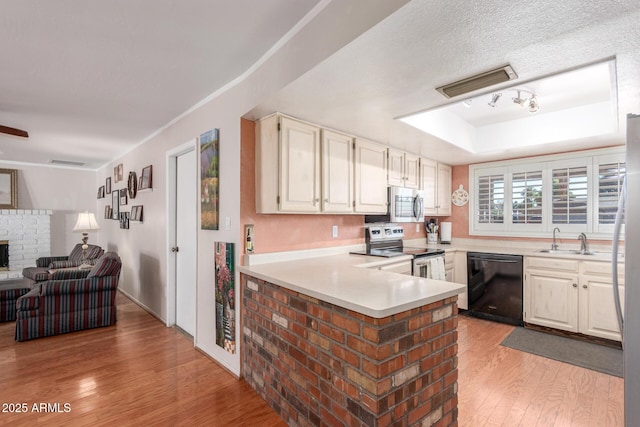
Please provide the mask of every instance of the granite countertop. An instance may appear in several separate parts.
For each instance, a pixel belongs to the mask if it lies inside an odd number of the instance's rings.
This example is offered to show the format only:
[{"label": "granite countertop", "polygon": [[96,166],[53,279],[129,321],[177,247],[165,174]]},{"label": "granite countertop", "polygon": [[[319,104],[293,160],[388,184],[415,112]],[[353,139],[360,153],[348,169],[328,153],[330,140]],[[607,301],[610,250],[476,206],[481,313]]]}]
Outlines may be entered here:
[{"label": "granite countertop", "polygon": [[383,258],[348,254],[347,253],[237,267],[241,273],[258,278],[283,287],[374,318],[381,318],[419,307],[454,296],[465,290],[465,285],[378,270],[376,267],[386,264],[411,260],[412,256],[401,256],[390,258]]}]

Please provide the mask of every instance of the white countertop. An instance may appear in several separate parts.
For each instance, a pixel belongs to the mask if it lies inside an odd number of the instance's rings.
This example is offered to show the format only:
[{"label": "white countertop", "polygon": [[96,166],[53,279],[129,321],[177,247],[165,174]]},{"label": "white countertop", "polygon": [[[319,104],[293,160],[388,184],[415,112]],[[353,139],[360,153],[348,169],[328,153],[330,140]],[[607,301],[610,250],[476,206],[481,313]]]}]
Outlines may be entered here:
[{"label": "white countertop", "polygon": [[376,266],[404,260],[411,260],[410,256],[395,257],[391,259],[347,254],[337,254],[294,260],[237,267],[240,272],[286,288],[374,318],[381,318],[419,307],[451,297],[465,290],[465,285],[377,270]]}]

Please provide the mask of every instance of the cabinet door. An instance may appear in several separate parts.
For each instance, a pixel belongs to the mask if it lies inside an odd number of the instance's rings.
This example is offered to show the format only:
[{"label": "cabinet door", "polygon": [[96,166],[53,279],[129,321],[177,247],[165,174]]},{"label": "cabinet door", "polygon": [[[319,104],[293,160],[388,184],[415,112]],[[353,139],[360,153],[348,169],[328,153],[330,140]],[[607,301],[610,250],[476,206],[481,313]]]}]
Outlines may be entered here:
[{"label": "cabinet door", "polygon": [[[621,337],[618,325],[613,293],[613,284],[610,278],[605,276],[600,277],[596,276],[582,276],[580,286],[580,332],[586,334],[613,340],[621,341]],[[624,286],[619,287],[622,306],[624,308]]]},{"label": "cabinet door", "polygon": [[404,152],[389,147],[388,152],[388,185],[393,186],[404,186],[404,180],[405,176],[404,167]]},{"label": "cabinet door", "polygon": [[421,177],[422,189],[424,192],[424,212],[425,216],[432,215],[437,215],[437,190],[436,186],[437,174],[437,162],[423,158],[421,160]]},{"label": "cabinet door", "polygon": [[418,189],[420,186],[420,158],[417,156],[409,153],[405,153],[404,158],[404,173],[405,181],[404,186],[409,188]]},{"label": "cabinet door", "polygon": [[450,216],[452,211],[451,206],[451,167],[447,165],[438,163],[437,168],[437,214],[440,216]]},{"label": "cabinet door", "polygon": [[[455,283],[467,285],[468,281],[467,276],[467,253],[463,251],[456,251],[454,255],[454,281]],[[465,290],[458,295],[458,307],[461,309],[468,310],[468,300],[467,287]]]},{"label": "cabinet door", "polygon": [[387,213],[387,148],[380,144],[361,139],[356,139],[355,144],[355,212],[360,213]]},{"label": "cabinet door", "polygon": [[320,212],[320,128],[312,125],[294,120],[283,116],[281,120],[280,151],[280,172],[281,176],[279,192],[280,196],[280,212]]},{"label": "cabinet door", "polygon": [[322,199],[321,203],[323,212],[332,213],[351,213],[353,210],[353,138],[346,135],[330,131],[322,130]]},{"label": "cabinet door", "polygon": [[527,272],[525,276],[525,282],[526,292],[528,296],[527,307],[525,311],[525,322],[550,327],[573,332],[578,332],[578,276],[557,274],[549,275],[549,273]]}]

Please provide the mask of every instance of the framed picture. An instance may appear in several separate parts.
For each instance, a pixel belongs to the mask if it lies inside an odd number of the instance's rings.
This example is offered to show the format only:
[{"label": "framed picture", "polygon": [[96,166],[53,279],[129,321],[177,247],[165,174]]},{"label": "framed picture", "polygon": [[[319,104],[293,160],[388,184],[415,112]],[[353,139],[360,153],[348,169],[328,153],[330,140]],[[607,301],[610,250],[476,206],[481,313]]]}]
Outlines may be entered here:
[{"label": "framed picture", "polygon": [[112,209],[110,205],[106,205],[105,207],[104,218],[107,219],[111,219],[112,217]]},{"label": "framed picture", "polygon": [[111,186],[111,177],[107,177],[106,180],[105,186],[106,192],[106,194],[111,194],[112,191]]},{"label": "framed picture", "polygon": [[220,142],[219,133],[219,129],[213,129],[200,135],[200,189],[201,211],[201,229],[214,230],[219,230],[219,170],[220,166],[219,149]]},{"label": "framed picture", "polygon": [[5,209],[18,209],[17,196],[17,170],[11,169],[0,169],[0,208]]},{"label": "framed picture", "polygon": [[120,219],[120,228],[123,229],[129,229],[129,221],[130,219],[129,212],[122,212],[121,211],[119,221]]},{"label": "framed picture", "polygon": [[139,189],[142,190],[147,189],[151,189],[152,187],[152,165],[150,165],[142,169],[142,174],[140,178],[140,182]]},{"label": "framed picture", "polygon": [[123,179],[123,167],[122,163],[117,166],[118,177],[118,181],[122,181]]},{"label": "framed picture", "polygon": [[143,207],[142,205],[132,206],[131,219],[131,220],[136,221],[138,221],[142,222],[143,220]]},{"label": "framed picture", "polygon": [[105,186],[100,186],[98,190],[97,198],[100,199],[105,198]]},{"label": "framed picture", "polygon": [[119,191],[115,189],[112,193],[112,206],[111,204],[112,210],[112,214],[111,218],[114,220],[118,220],[119,218]]},{"label": "framed picture", "polygon": [[127,205],[128,201],[127,194],[127,189],[120,189],[119,192],[119,201],[120,205]]}]

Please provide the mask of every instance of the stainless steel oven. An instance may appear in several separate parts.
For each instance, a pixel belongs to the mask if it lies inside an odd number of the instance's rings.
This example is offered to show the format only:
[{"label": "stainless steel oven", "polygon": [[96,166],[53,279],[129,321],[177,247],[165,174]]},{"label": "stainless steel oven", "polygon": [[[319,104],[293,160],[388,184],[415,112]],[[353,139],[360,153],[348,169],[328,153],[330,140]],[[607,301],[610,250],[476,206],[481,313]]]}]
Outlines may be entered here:
[{"label": "stainless steel oven", "polygon": [[425,278],[430,278],[440,280],[445,280],[445,258],[443,250],[431,250],[431,252],[425,252],[414,255],[413,266],[413,275]]}]

